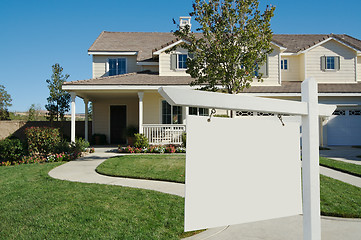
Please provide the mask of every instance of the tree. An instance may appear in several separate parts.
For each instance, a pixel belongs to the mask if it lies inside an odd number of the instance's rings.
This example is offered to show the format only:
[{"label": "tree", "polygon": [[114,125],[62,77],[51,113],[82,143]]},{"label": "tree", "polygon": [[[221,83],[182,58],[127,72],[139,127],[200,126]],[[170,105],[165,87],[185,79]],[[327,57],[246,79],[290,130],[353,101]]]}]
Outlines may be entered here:
[{"label": "tree", "polygon": [[11,102],[12,100],[10,94],[8,94],[3,85],[0,85],[0,120],[9,120],[9,116],[8,107],[12,106]]},{"label": "tree", "polygon": [[188,43],[181,45],[195,57],[187,59],[187,72],[195,79],[190,85],[200,85],[203,89],[214,91],[218,90],[218,86],[224,87],[228,93],[236,94],[249,87],[254,78],[261,82],[263,74],[259,71],[261,66],[266,62],[267,56],[272,50],[271,46],[272,32],[270,28],[270,21],[274,14],[275,7],[268,5],[263,13],[258,10],[259,4],[258,0],[195,0],[193,7],[193,12],[189,13],[198,22],[200,26],[197,30],[202,32],[197,34],[190,31],[190,27],[187,25],[174,32],[175,36],[179,37]]},{"label": "tree", "polygon": [[52,66],[52,70],[53,74],[52,73],[51,79],[47,79],[48,87],[51,95],[47,98],[48,104],[45,106],[48,111],[48,119],[51,121],[57,120],[57,121],[61,120],[65,120],[64,116],[66,112],[70,110],[70,98],[71,100],[70,94],[62,89],[62,84],[71,76],[67,74],[63,75],[63,68],[57,63]]},{"label": "tree", "polygon": [[30,108],[29,106],[28,115],[28,121],[39,121],[40,119],[40,112],[41,108],[38,104],[37,107],[35,104],[31,104]]}]

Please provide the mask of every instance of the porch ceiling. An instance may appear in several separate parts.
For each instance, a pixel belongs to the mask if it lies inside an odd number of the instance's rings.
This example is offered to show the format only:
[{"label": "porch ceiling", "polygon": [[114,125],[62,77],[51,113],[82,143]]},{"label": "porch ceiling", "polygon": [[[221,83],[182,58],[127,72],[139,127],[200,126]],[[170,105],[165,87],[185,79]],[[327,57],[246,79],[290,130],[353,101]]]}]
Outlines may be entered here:
[{"label": "porch ceiling", "polygon": [[[77,96],[84,99],[88,99],[89,101],[93,101],[101,99],[103,100],[106,99],[110,99],[129,98],[137,98],[138,100],[138,92],[140,91],[132,90],[105,90],[101,90],[103,91],[97,90],[77,90],[73,92],[75,92]],[[155,91],[146,91],[148,92],[158,92],[154,90]],[[146,92],[145,91],[141,91],[144,92]]]}]

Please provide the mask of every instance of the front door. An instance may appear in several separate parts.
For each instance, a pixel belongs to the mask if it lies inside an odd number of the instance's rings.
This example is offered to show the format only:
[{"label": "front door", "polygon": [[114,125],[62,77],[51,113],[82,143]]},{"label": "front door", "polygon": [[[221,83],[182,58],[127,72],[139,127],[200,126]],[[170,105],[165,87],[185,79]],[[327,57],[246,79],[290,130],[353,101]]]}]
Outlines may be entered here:
[{"label": "front door", "polygon": [[125,138],[126,118],[126,106],[110,106],[110,140],[111,144],[125,144],[126,142]]}]

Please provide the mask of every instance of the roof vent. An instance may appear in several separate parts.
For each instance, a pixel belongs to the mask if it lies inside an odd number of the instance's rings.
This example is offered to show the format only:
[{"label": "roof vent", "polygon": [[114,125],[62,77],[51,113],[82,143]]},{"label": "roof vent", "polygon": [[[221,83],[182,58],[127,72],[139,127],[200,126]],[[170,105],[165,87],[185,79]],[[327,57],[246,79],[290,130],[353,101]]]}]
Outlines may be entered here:
[{"label": "roof vent", "polygon": [[182,28],[186,26],[187,25],[189,25],[190,30],[191,28],[191,17],[180,17],[180,22],[179,27]]}]

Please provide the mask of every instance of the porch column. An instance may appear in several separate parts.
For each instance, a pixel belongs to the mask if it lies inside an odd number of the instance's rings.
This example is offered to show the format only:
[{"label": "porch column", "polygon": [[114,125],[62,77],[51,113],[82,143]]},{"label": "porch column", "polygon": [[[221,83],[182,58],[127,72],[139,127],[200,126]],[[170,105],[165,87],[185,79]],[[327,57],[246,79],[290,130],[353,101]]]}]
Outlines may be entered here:
[{"label": "porch column", "polygon": [[88,141],[88,101],[89,103],[88,99],[84,98],[85,110],[85,130],[84,137],[85,135],[85,140]]},{"label": "porch column", "polygon": [[70,93],[71,97],[71,142],[75,142],[75,119],[76,121],[75,116],[75,103],[76,93],[74,92],[72,92]]},{"label": "porch column", "polygon": [[138,92],[139,102],[139,133],[142,134],[143,134],[143,100],[144,92]]}]

